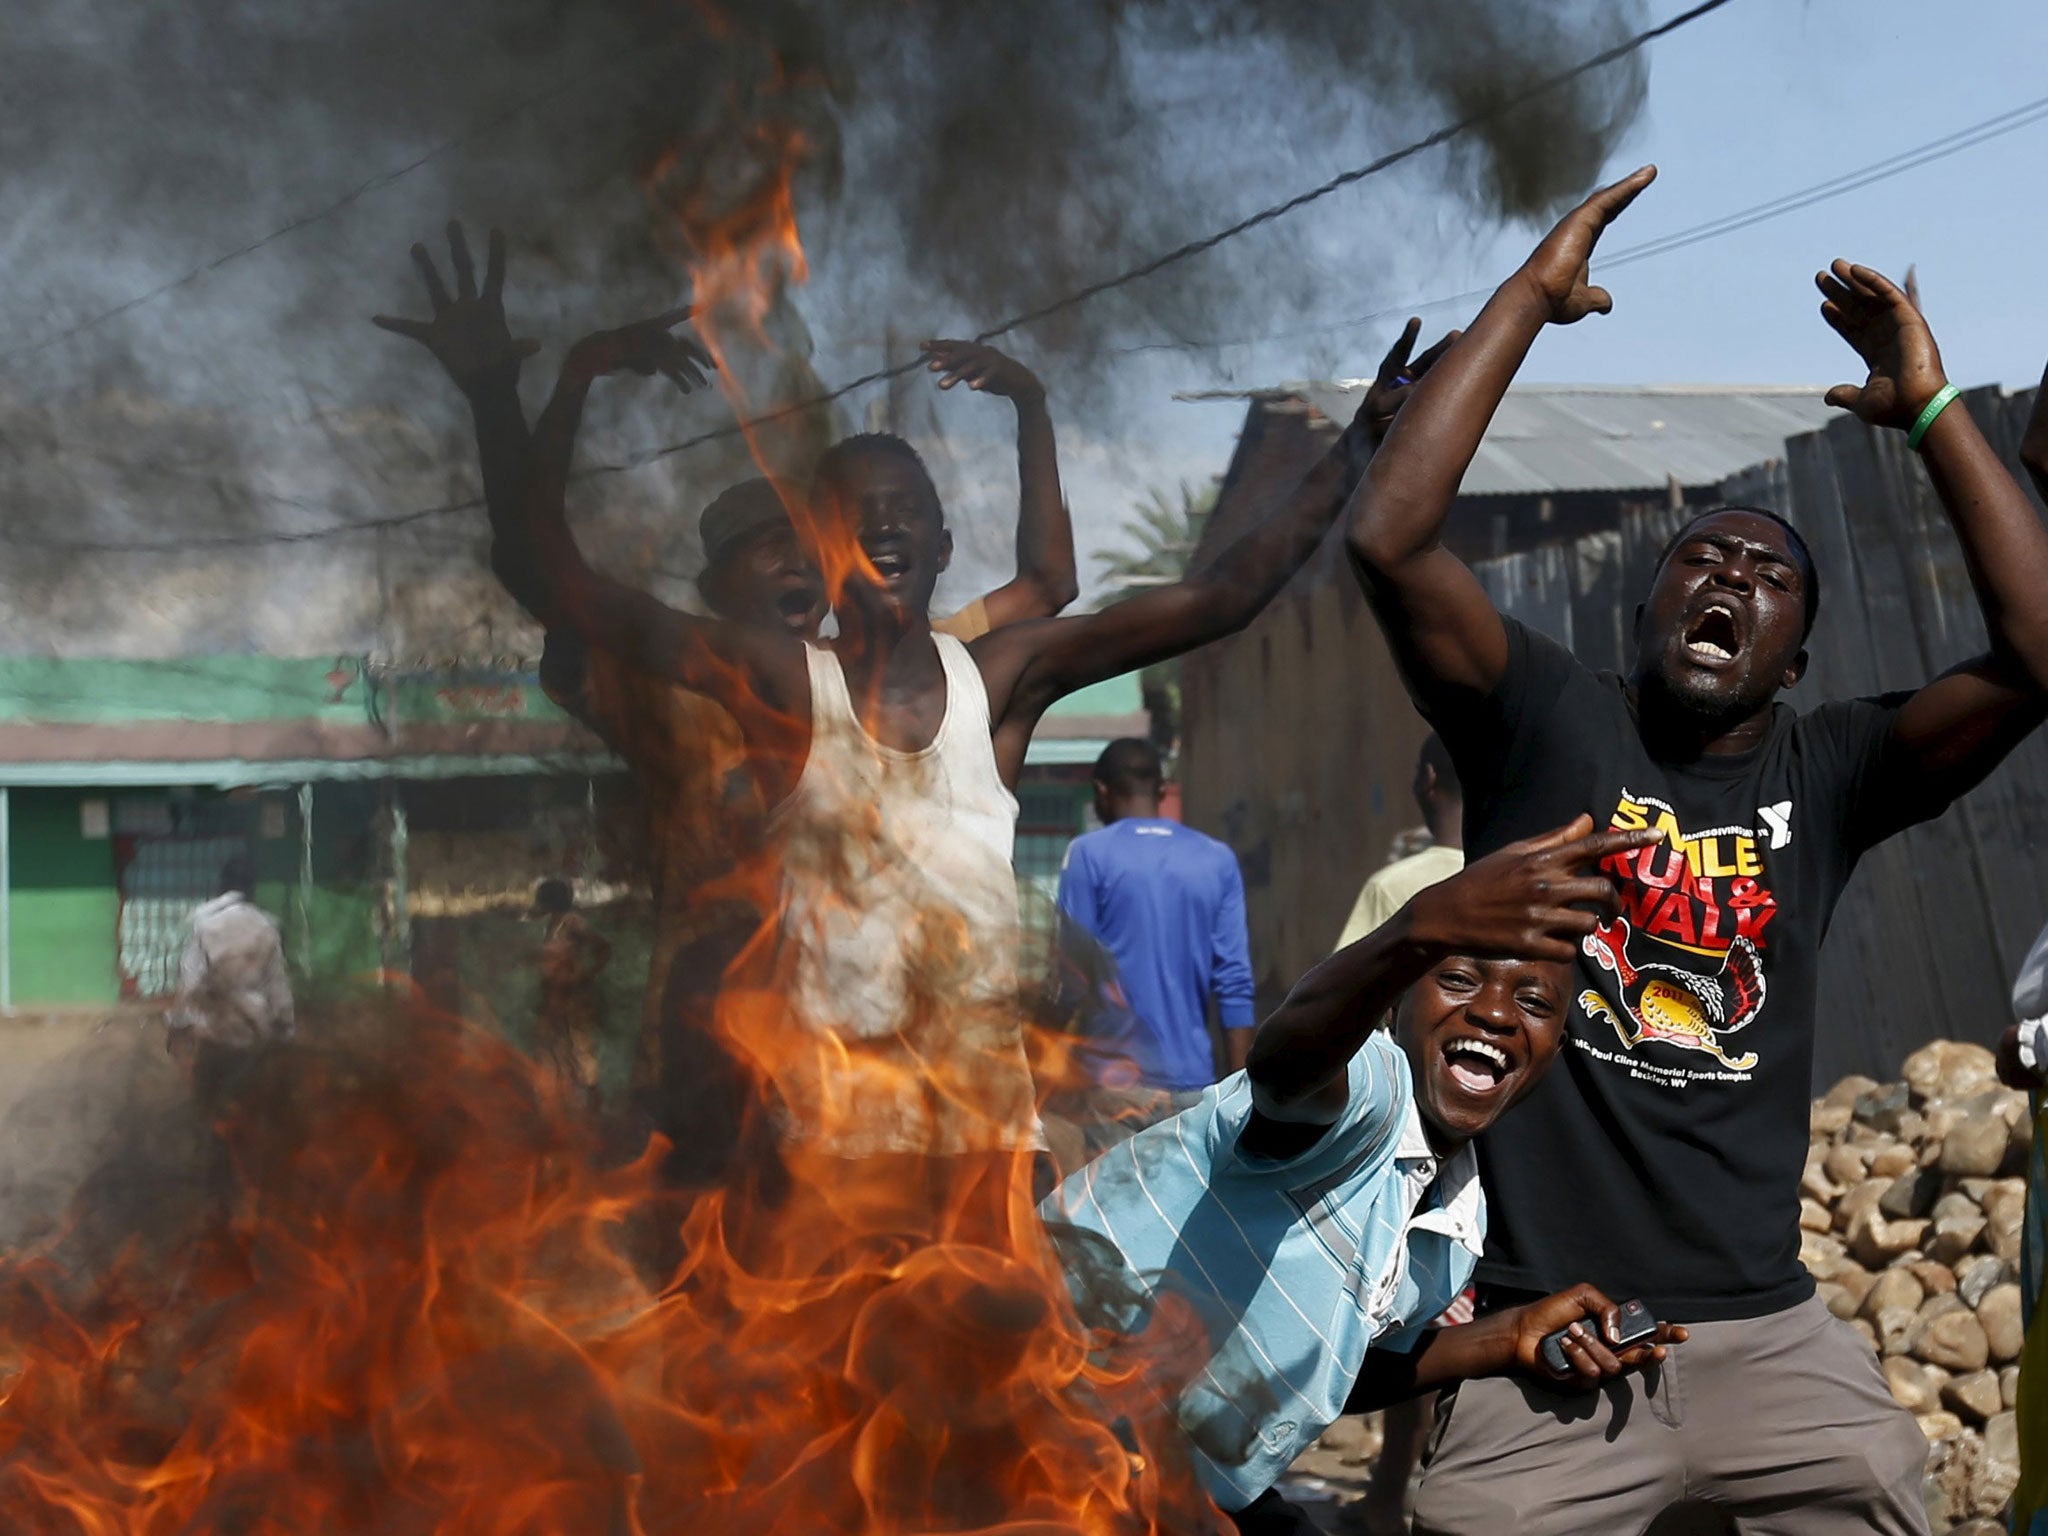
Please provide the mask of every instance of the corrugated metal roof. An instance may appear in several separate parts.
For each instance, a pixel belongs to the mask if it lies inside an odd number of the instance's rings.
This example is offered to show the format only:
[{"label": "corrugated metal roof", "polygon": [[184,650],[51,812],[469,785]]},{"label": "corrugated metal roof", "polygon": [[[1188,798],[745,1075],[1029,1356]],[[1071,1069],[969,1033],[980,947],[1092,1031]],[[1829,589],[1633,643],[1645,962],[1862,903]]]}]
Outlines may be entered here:
[{"label": "corrugated metal roof", "polygon": [[[1657,489],[1674,476],[1685,486],[1712,485],[1755,463],[1783,457],[1784,439],[1814,430],[1843,413],[1823,404],[1821,388],[1786,386],[1530,386],[1512,386],[1494,419],[1460,490],[1465,496]],[[1350,421],[1364,392],[1364,381],[1307,384],[1261,393],[1265,398],[1298,395],[1337,425]]]}]

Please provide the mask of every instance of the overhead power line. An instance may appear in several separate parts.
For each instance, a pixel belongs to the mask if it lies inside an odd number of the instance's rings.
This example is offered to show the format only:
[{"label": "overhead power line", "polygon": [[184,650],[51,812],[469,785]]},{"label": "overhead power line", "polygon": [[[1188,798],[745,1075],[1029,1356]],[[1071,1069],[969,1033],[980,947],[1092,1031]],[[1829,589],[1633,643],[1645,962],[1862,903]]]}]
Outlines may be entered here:
[{"label": "overhead power line", "polygon": [[[1596,254],[1601,272],[1660,256],[1825,202],[2011,133],[2048,120],[2048,97],[2043,97],[1973,125],[1860,168],[1767,201],[1627,247]],[[1119,356],[1158,351],[1212,351],[1304,339],[1355,328],[1397,317],[1481,301],[1494,291],[1488,287],[1235,339],[1175,340],[1138,344],[1113,350]]]},{"label": "overhead power line", "polygon": [[[1272,222],[1508,114],[1573,80],[1634,54],[1651,43],[1727,5],[1730,0],[1704,0],[1673,17],[1546,78],[1488,108],[1441,127],[1426,136],[1260,210],[1228,226],[1006,320],[975,335],[975,341],[991,341],[1149,277],[1173,265],[1209,251],[1238,236]],[[706,444],[745,433],[835,401],[858,390],[923,369],[924,359],[914,358],[904,363],[871,371],[826,392],[764,414],[632,455],[614,464],[593,467],[591,473],[623,473]]]},{"label": "overhead power line", "polygon": [[0,352],[0,367],[29,358],[75,339],[185,287],[214,272],[322,222],[520,116],[579,89],[628,58],[650,54],[646,40],[640,39],[600,57],[591,67],[543,91],[518,100],[427,149],[410,160],[373,175],[314,210],[295,217],[266,234],[220,254],[148,290],[96,312],[39,339]]},{"label": "overhead power line", "polygon": [[[976,341],[996,339],[1151,276],[1457,138],[1587,74],[1621,60],[1726,5],[1731,0],[1702,0],[1671,18],[1541,80],[1486,109],[1440,127],[1432,133],[1262,209],[1223,228],[1009,318],[977,334]],[[158,287],[20,350],[0,353],[0,364],[57,344],[142,305],[334,213],[530,107],[560,95],[615,61],[615,54],[574,80],[515,105],[426,152],[414,161],[366,181],[331,204]],[[112,552],[165,552],[178,549],[312,542],[370,532],[480,506],[478,499],[292,533],[204,536],[178,541],[78,542],[36,541],[37,547]],[[713,442],[741,435],[835,401],[859,390],[925,368],[921,357],[865,373],[833,389],[762,414],[581,471],[579,477],[628,472]],[[28,539],[9,535],[7,541],[26,545]]]}]

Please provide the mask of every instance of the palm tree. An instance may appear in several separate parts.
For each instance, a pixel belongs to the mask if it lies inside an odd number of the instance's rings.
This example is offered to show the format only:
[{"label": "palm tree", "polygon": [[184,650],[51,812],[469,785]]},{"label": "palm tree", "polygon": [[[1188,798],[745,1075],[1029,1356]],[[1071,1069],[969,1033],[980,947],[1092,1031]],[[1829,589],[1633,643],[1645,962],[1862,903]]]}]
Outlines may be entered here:
[{"label": "palm tree", "polygon": [[1134,507],[1133,514],[1119,530],[1130,549],[1099,549],[1096,554],[1113,602],[1145,588],[1171,584],[1184,576],[1190,557],[1200,541],[1217,499],[1218,487],[1214,481],[1200,492],[1183,480],[1175,494],[1156,489]]},{"label": "palm tree", "polygon": [[[1120,531],[1129,549],[1098,549],[1096,555],[1109,591],[1104,603],[1118,602],[1145,589],[1172,584],[1182,578],[1201,539],[1217,500],[1219,485],[1214,480],[1200,491],[1183,480],[1174,494],[1157,488],[1136,506]],[[1177,748],[1181,701],[1179,662],[1176,658],[1145,669],[1140,678],[1142,694],[1152,721],[1152,736],[1173,771],[1172,759]]]}]

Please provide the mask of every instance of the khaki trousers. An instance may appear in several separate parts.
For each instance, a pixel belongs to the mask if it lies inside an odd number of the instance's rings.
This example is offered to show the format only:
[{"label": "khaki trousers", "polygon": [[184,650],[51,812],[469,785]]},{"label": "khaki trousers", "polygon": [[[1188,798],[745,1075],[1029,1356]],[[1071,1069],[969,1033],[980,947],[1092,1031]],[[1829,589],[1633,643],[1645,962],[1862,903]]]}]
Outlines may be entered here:
[{"label": "khaki trousers", "polygon": [[[1443,1394],[1416,1504],[1415,1536],[1641,1536],[1667,1508],[1682,1501],[1710,1506],[1704,1525],[1685,1519],[1682,1529],[1732,1529],[1744,1536],[1927,1535],[1921,1490],[1928,1447],[1912,1416],[1894,1402],[1870,1347],[1814,1297],[1784,1311],[1749,1320],[1690,1324],[1690,1338],[1650,1372],[1625,1377],[1593,1393],[1558,1392],[1519,1378],[1481,1378]],[[1657,1526],[1658,1536],[1681,1527],[1667,1520]]]}]

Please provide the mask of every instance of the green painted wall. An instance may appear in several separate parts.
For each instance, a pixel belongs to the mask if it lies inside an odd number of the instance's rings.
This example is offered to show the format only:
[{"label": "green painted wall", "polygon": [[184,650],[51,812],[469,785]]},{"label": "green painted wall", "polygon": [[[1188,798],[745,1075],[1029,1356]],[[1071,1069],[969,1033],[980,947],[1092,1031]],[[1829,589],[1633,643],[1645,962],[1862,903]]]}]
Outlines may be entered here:
[{"label": "green painted wall", "polygon": [[482,719],[550,720],[564,718],[542,692],[534,674],[479,666],[408,671],[378,678],[374,695],[357,659],[215,655],[174,661],[0,656],[0,721],[132,724],[137,722],[186,720],[224,722],[319,720],[348,725],[391,714],[405,721],[456,721]]},{"label": "green painted wall", "polygon": [[10,937],[13,1001],[17,1006],[108,1004],[119,997],[116,938],[118,903],[110,839],[87,840],[80,835],[80,790],[14,790],[9,793],[12,881]]}]

